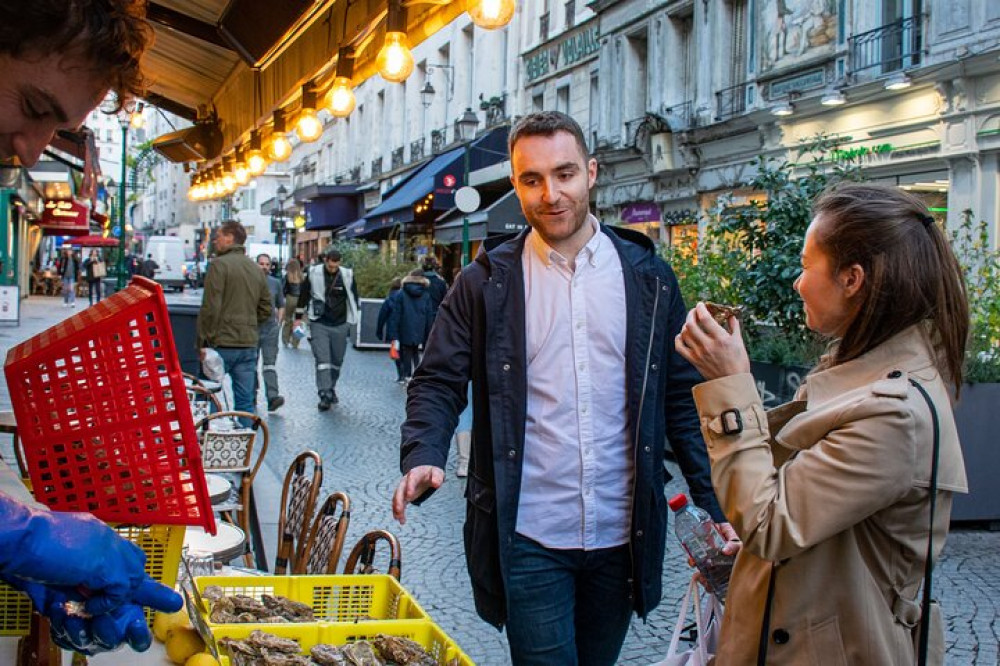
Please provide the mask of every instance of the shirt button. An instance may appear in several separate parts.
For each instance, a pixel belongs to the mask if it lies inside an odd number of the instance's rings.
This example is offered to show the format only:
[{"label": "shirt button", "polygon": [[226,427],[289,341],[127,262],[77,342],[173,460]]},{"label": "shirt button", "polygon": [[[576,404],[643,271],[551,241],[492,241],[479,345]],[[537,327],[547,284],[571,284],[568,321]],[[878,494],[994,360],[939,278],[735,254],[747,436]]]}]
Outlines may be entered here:
[{"label": "shirt button", "polygon": [[508,371],[509,371],[511,366],[510,365],[509,363],[505,363],[502,367],[503,371],[507,372]]},{"label": "shirt button", "polygon": [[887,377],[891,379],[896,379],[901,377],[902,376],[902,372],[898,370],[893,370],[895,371],[890,372]]},{"label": "shirt button", "polygon": [[644,451],[647,453],[650,453],[651,451],[651,447],[647,445],[647,446],[644,447]]},{"label": "shirt button", "polygon": [[516,455],[516,451],[512,449],[508,451],[508,458],[509,458],[513,459]]},{"label": "shirt button", "polygon": [[780,628],[775,630],[772,635],[773,640],[776,644],[781,645],[788,643],[790,639],[790,634],[784,629]]},{"label": "shirt button", "polygon": [[656,364],[652,364],[651,367],[652,370],[655,371],[658,369],[658,365]]}]

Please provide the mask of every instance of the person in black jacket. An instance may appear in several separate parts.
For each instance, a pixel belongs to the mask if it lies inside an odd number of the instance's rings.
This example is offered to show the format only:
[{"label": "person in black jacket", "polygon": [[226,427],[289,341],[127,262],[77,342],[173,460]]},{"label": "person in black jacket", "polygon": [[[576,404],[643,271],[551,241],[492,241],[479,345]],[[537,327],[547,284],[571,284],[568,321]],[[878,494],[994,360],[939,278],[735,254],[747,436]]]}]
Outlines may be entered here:
[{"label": "person in black jacket", "polygon": [[402,279],[400,292],[396,296],[387,323],[387,334],[390,340],[398,340],[403,383],[410,380],[419,361],[420,348],[426,343],[434,318],[432,301],[429,291],[430,284],[420,269],[414,269],[408,276]]},{"label": "person in black jacket", "polygon": [[[399,292],[402,287],[402,282],[401,278],[397,277],[392,279],[389,291],[381,306],[377,317],[376,330],[376,335],[379,339],[398,345],[399,342],[388,336],[387,325],[394,308],[399,297]],[[397,345],[393,359],[397,372],[397,383],[406,384],[406,377],[403,372],[403,368]]]},{"label": "person in black jacket", "polygon": [[432,306],[433,315],[435,315],[449,288],[447,283],[438,272],[440,266],[437,260],[434,256],[428,256],[423,259],[422,266],[423,270],[422,275],[429,281],[428,290]]},{"label": "person in black jacket", "polygon": [[660,601],[667,519],[664,455],[667,436],[695,503],[708,511],[730,541],[727,552],[738,551],[738,539],[721,512],[711,484],[710,467],[690,388],[702,378],[672,347],[687,314],[674,274],[645,235],[601,225],[587,208],[597,171],[578,124],[563,113],[543,112],[522,117],[509,132],[512,179],[530,228],[512,238],[488,239],[476,259],[465,268],[440,307],[422,361],[408,387],[407,417],[401,428],[401,478],[393,499],[394,517],[404,523],[406,504],[421,502],[443,483],[451,436],[467,402],[466,387],[472,381],[473,434],[467,486],[466,555],[477,611],[486,622],[507,629],[513,664],[615,664],[633,612],[644,618]]}]

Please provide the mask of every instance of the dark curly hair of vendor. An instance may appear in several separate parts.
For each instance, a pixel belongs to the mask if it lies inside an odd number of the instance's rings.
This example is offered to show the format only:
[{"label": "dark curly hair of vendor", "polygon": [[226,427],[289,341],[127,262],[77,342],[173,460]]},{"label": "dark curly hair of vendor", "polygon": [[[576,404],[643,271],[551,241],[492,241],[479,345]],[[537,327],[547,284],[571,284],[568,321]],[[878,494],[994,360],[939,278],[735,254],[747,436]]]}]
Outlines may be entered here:
[{"label": "dark curly hair of vendor", "polygon": [[73,59],[103,76],[106,84],[116,94],[117,112],[127,101],[142,95],[144,84],[140,63],[141,56],[152,42],[153,32],[146,18],[146,0],[0,0],[0,53],[19,59],[29,59],[57,53]]}]

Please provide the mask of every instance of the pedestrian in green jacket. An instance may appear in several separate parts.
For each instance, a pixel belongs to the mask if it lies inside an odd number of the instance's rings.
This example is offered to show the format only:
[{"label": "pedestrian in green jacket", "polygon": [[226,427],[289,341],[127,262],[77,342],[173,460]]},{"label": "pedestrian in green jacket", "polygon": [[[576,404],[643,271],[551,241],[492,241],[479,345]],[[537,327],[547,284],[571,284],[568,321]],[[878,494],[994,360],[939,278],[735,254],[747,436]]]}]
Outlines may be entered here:
[{"label": "pedestrian in green jacket", "polygon": [[246,231],[238,222],[230,221],[222,225],[216,232],[213,244],[217,256],[212,260],[205,276],[203,299],[197,322],[197,340],[202,359],[207,348],[214,348],[223,359],[224,367],[232,382],[235,410],[255,413],[254,394],[257,360],[258,326],[270,319],[272,313],[271,296],[264,275],[253,260],[247,257],[245,251]]}]

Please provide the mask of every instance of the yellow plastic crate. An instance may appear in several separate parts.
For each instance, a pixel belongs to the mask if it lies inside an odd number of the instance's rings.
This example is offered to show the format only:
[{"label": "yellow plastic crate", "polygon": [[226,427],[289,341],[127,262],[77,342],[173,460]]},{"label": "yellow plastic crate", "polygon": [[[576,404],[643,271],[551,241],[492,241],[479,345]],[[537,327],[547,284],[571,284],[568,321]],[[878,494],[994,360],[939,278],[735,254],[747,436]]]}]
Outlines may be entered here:
[{"label": "yellow plastic crate", "polygon": [[[440,666],[448,666],[456,662],[459,666],[475,666],[474,662],[434,623],[428,620],[384,621],[361,622],[354,624],[333,624],[329,623],[307,624],[241,624],[217,625],[211,629],[216,641],[223,638],[244,639],[257,629],[285,638],[297,640],[302,648],[302,653],[307,655],[310,648],[318,644],[343,645],[361,640],[371,640],[379,634],[398,636],[408,638],[420,644],[435,658]],[[223,646],[219,645],[221,666],[230,666],[230,661]]]},{"label": "yellow plastic crate", "polygon": [[[263,594],[278,595],[310,605],[318,621],[355,623],[360,619],[382,621],[431,619],[397,580],[390,575],[372,574],[368,575],[340,575],[236,577],[214,576],[198,577],[195,582],[202,593],[210,584],[220,587],[225,595],[243,595],[259,600]],[[213,624],[206,616],[205,621],[211,626],[237,626]],[[205,600],[210,612],[212,602]],[[258,627],[274,625],[253,624]]]},{"label": "yellow plastic crate", "polygon": [[[142,548],[146,555],[146,572],[152,578],[172,588],[175,583],[182,550],[185,530],[185,526],[163,525],[147,525],[143,526],[121,525],[114,528],[120,536],[129,540]],[[29,630],[32,607],[29,597],[0,582],[0,636],[17,636],[26,635]],[[152,622],[152,612],[146,609],[147,621]]]}]

